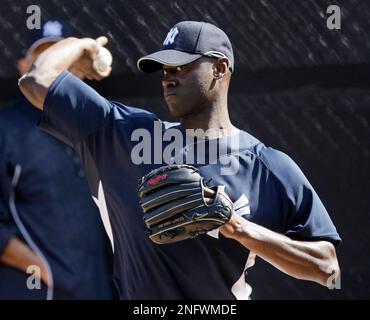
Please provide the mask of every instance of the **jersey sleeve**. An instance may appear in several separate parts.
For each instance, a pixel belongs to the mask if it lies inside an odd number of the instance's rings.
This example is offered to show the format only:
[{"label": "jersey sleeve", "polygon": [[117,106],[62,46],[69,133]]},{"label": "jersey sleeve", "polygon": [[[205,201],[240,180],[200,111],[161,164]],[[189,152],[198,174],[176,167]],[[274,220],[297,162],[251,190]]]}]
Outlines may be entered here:
[{"label": "jersey sleeve", "polygon": [[72,146],[79,144],[85,138],[117,120],[127,119],[131,117],[142,117],[147,118],[156,116],[146,111],[138,108],[125,106],[125,105],[107,100],[85,83],[67,71],[63,71],[56,79],[49,88],[44,104],[44,110],[38,125],[43,130],[66,143]]},{"label": "jersey sleeve", "polygon": [[283,198],[279,200],[284,204],[280,208],[285,208],[283,215],[284,224],[283,228],[285,235],[293,239],[310,240],[325,240],[331,242],[336,246],[342,241],[327,211],[319,197],[310,183],[298,166],[292,159],[282,152],[267,147],[262,158],[275,180],[276,186],[279,190],[278,194]]}]

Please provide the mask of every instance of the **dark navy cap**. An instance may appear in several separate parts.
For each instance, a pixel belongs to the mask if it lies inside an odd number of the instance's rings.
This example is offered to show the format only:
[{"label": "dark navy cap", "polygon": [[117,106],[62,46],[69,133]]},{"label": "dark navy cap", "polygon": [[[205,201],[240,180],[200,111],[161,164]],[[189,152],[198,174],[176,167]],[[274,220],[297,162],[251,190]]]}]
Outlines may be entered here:
[{"label": "dark navy cap", "polygon": [[70,25],[62,21],[58,20],[49,20],[44,23],[40,29],[36,29],[32,31],[30,38],[28,49],[26,55],[30,53],[42,44],[50,42],[56,42],[70,36],[76,36],[76,33]]},{"label": "dark navy cap", "polygon": [[137,63],[138,68],[143,72],[149,73],[161,70],[163,65],[174,66],[184,65],[196,60],[203,56],[207,56],[216,58],[227,57],[230,62],[230,69],[234,71],[234,59],[233,50],[230,41],[225,32],[210,23],[191,21],[182,21],[175,25],[168,33],[163,43],[162,50],[150,54],[139,59]]}]

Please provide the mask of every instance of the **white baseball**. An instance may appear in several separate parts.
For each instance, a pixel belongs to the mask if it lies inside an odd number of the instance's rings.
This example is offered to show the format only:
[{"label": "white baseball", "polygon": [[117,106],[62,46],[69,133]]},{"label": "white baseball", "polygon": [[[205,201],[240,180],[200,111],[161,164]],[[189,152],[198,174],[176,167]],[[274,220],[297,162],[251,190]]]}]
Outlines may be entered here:
[{"label": "white baseball", "polygon": [[96,60],[95,59],[94,65],[95,69],[101,72],[103,72],[109,67],[112,65],[112,61],[113,59],[111,54],[109,50],[104,47],[101,47],[98,52]]}]

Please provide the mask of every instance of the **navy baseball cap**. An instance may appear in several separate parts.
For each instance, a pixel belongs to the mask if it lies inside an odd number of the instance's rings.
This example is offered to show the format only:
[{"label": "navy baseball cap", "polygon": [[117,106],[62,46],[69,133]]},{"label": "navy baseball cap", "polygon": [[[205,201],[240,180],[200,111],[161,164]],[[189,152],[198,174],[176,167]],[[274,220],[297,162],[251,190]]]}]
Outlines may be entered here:
[{"label": "navy baseball cap", "polygon": [[62,21],[58,20],[49,20],[44,23],[40,29],[33,30],[30,39],[28,46],[27,55],[33,51],[42,44],[50,42],[56,42],[68,37],[72,36],[76,36],[75,30],[68,24]]},{"label": "navy baseball cap", "polygon": [[183,21],[176,24],[168,33],[163,43],[162,50],[153,53],[140,58],[137,63],[138,68],[143,72],[149,73],[161,70],[163,65],[174,66],[178,66],[187,64],[196,60],[203,56],[218,58],[225,57],[229,59],[231,72],[234,70],[234,57],[231,43],[225,32],[212,24],[204,22],[188,21]]}]

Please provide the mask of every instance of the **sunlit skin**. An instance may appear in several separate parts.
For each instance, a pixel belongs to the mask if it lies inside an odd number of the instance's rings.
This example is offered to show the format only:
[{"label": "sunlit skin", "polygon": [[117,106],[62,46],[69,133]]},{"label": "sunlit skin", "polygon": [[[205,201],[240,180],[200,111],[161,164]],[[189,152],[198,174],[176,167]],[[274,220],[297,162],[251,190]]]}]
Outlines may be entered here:
[{"label": "sunlit skin", "polygon": [[[18,70],[20,75],[23,75],[29,71],[33,63],[37,58],[40,54],[53,45],[56,42],[47,42],[43,44],[42,44],[37,47],[32,51],[25,56],[25,57],[18,60]],[[69,69],[69,73],[70,72],[77,77],[82,80],[85,78],[84,72],[80,70],[76,67],[72,65]]]},{"label": "sunlit skin", "polygon": [[188,64],[176,67],[163,66],[163,78],[162,82],[163,90],[163,95],[166,102],[172,115],[179,118],[183,118],[192,114],[196,114],[204,112],[204,109],[210,108],[210,96],[214,79],[212,73],[213,59],[207,58],[202,58]]},{"label": "sunlit skin", "polygon": [[205,131],[211,129],[221,135],[225,135],[232,134],[239,130],[231,124],[229,116],[227,101],[228,90],[231,76],[231,72],[229,69],[229,62],[227,58],[222,58],[218,59],[206,57],[203,57],[185,65],[174,67],[164,65],[162,71],[163,77],[162,81],[163,95],[171,114],[180,120],[184,129],[202,129]]}]

